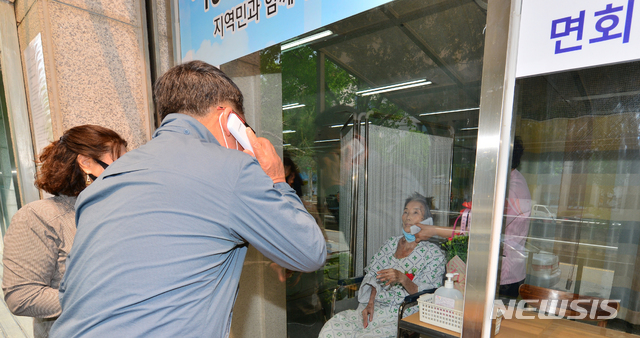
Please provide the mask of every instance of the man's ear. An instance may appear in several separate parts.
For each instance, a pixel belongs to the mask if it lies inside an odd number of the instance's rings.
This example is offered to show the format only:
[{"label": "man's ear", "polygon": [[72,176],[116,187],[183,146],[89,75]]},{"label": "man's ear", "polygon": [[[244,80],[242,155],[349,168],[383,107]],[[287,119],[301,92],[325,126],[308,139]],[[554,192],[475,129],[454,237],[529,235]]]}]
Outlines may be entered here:
[{"label": "man's ear", "polygon": [[221,111],[220,121],[224,135],[228,137],[232,136],[227,126],[227,125],[230,113],[231,115],[232,109],[228,107]]},{"label": "man's ear", "polygon": [[93,159],[85,155],[79,154],[78,153],[76,161],[79,165],[81,169],[84,173],[89,174],[91,173],[90,167],[91,165],[91,161],[93,161]]}]

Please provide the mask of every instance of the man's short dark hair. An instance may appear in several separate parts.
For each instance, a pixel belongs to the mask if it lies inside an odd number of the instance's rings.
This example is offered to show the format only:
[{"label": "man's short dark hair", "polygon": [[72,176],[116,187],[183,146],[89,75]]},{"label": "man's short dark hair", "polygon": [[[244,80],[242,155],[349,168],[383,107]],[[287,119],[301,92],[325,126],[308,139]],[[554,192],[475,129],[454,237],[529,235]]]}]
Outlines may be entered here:
[{"label": "man's short dark hair", "polygon": [[205,62],[196,60],[173,67],[160,77],[156,82],[154,88],[154,99],[161,119],[172,113],[181,113],[197,117],[206,116],[209,112],[209,108],[227,102],[233,104],[235,110],[244,113],[243,104],[243,96],[236,84],[225,74],[217,68]]},{"label": "man's short dark hair", "polygon": [[414,201],[417,202],[421,203],[424,209],[424,215],[425,219],[432,217],[431,210],[430,206],[432,198],[427,198],[417,192],[415,192],[409,196],[405,201],[404,206],[406,209],[407,204]]},{"label": "man's short dark hair", "polygon": [[518,136],[515,136],[512,155],[512,160],[511,169],[515,169],[520,165],[521,159],[522,156],[524,152],[524,148],[522,139]]}]

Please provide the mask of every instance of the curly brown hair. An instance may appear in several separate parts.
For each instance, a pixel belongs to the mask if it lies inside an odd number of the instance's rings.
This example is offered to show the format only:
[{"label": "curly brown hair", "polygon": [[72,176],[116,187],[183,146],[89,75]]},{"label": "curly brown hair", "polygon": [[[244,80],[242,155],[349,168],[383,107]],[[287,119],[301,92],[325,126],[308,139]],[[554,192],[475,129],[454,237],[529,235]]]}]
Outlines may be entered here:
[{"label": "curly brown hair", "polygon": [[98,159],[109,152],[114,160],[122,155],[122,146],[127,147],[127,142],[114,131],[110,129],[95,125],[80,125],[67,130],[60,139],[53,142],[42,150],[38,162],[40,168],[35,177],[35,186],[53,195],[77,196],[86,187],[85,174],[81,169],[76,157],[81,154],[94,159]]}]

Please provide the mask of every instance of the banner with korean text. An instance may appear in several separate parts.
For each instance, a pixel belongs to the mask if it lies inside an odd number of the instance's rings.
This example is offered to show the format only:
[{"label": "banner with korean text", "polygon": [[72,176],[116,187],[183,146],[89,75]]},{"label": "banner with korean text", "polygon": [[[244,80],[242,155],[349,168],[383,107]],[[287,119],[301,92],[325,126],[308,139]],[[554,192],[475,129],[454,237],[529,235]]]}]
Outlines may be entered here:
[{"label": "banner with korean text", "polygon": [[198,59],[215,65],[219,65],[319,28],[386,3],[392,0],[179,0],[180,39],[181,53],[183,61]]},{"label": "banner with korean text", "polygon": [[517,61],[516,77],[523,77],[622,62],[640,59],[640,0],[523,0]]}]

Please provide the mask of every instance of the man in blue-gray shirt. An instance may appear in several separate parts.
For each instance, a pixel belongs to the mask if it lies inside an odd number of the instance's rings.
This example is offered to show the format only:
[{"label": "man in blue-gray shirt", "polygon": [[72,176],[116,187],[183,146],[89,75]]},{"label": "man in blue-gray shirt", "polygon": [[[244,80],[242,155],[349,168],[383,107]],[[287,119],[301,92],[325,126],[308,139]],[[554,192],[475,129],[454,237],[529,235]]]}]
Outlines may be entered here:
[{"label": "man in blue-gray shirt", "polygon": [[247,132],[254,152],[242,148],[228,130],[227,122],[232,113],[243,119],[242,95],[236,85],[217,68],[200,61],[193,61],[172,68],[157,81],[154,90],[157,107],[164,120],[152,140],[138,149],[129,152],[107,168],[104,173],[79,196],[76,205],[77,235],[67,261],[67,269],[60,287],[62,314],[50,332],[52,337],[225,337],[229,334],[232,310],[238,290],[238,284],[248,243],[279,265],[292,270],[309,272],[319,269],[326,259],[326,247],[322,233],[293,190],[286,184],[281,160],[268,140],[255,137],[252,131]]}]

